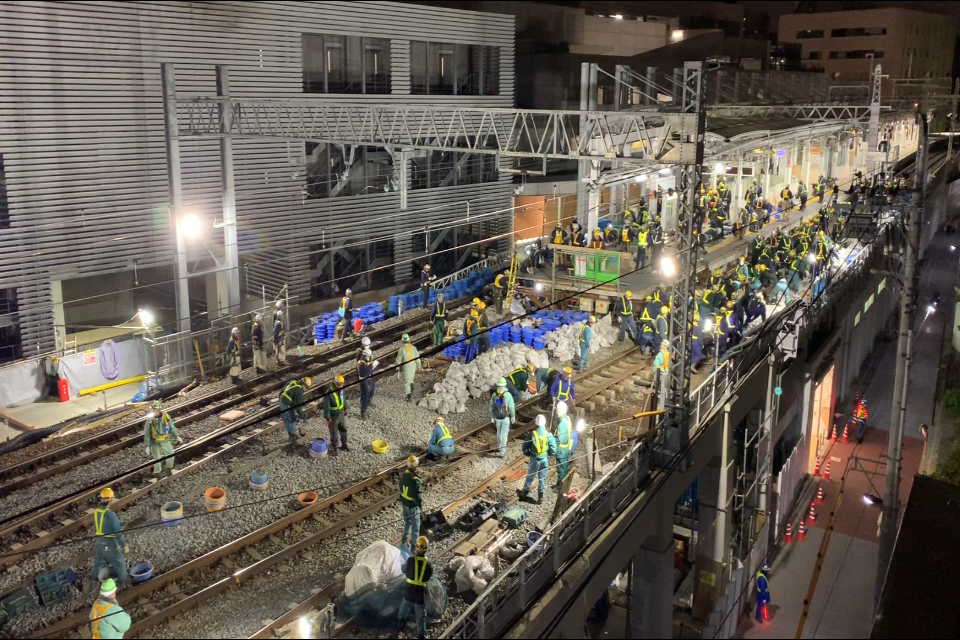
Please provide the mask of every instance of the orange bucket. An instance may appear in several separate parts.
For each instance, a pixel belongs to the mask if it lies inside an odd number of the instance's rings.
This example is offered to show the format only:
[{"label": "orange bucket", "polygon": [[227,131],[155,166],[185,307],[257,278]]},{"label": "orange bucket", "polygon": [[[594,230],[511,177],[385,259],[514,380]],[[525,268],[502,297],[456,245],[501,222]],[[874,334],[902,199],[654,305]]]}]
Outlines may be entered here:
[{"label": "orange bucket", "polygon": [[298,494],[297,499],[298,504],[301,508],[306,507],[313,505],[318,499],[318,494],[312,491],[309,491]]},{"label": "orange bucket", "polygon": [[209,488],[204,491],[204,505],[207,512],[216,512],[221,510],[224,508],[226,499],[226,492],[223,488],[214,486]]}]

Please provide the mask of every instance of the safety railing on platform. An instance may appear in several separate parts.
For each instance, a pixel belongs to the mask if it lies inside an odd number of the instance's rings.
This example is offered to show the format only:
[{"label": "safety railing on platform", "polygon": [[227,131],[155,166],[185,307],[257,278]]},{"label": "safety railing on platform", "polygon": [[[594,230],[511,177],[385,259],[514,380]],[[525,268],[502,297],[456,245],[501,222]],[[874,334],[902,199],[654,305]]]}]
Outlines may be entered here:
[{"label": "safety railing on platform", "polygon": [[441,289],[453,282],[467,277],[472,273],[486,268],[495,269],[499,269],[502,262],[502,257],[498,253],[481,260],[465,268],[435,280],[432,287],[436,289]]},{"label": "safety railing on platform", "polygon": [[[472,605],[445,630],[442,638],[479,638],[498,637],[533,603],[547,585],[553,581],[563,566],[580,554],[583,548],[620,508],[647,486],[645,469],[648,448],[640,441],[606,473],[589,487],[580,498],[563,513],[525,553],[488,585]],[[690,394],[697,427],[690,432],[694,436],[700,428],[700,420],[716,407],[735,383],[737,378],[735,370],[729,363],[724,363]]]}]

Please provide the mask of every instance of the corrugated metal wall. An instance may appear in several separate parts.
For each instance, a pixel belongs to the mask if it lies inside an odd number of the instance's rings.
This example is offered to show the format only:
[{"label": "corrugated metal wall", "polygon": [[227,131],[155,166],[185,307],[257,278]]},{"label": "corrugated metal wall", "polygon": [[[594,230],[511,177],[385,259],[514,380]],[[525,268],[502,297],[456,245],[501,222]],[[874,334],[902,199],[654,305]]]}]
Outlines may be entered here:
[{"label": "corrugated metal wall", "polygon": [[[168,200],[159,63],[174,62],[180,96],[215,94],[214,64],[229,64],[232,96],[241,97],[303,98],[301,33],[323,33],[391,38],[392,95],[306,95],[312,99],[356,102],[451,103],[467,106],[512,107],[514,92],[514,17],[385,2],[0,2],[0,153],[4,158],[12,228],[0,230],[0,287],[18,287],[24,353],[54,346],[49,282],[114,271],[170,264],[175,259],[167,212]],[[234,144],[239,249],[244,267],[240,283],[253,290],[289,281],[294,293],[304,295],[309,288],[309,247],[318,243],[365,242],[377,237],[393,238],[395,261],[412,259],[411,220],[419,227],[460,218],[469,200],[472,214],[503,210],[485,230],[486,234],[509,232],[510,178],[505,174],[495,183],[410,191],[407,212],[401,212],[399,192],[310,200],[301,195],[304,183],[303,143],[238,139]],[[500,48],[499,96],[410,96],[409,40],[492,45]],[[209,221],[221,216],[219,155],[216,141],[187,140],[181,145],[185,205]],[[396,279],[412,275],[409,267],[397,267]]]}]

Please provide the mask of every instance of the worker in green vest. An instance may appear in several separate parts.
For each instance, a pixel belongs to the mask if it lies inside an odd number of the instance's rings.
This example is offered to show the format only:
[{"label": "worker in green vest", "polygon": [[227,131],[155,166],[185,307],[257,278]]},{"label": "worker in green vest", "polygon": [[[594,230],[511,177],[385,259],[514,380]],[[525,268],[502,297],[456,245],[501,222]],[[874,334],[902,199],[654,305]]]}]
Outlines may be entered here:
[{"label": "worker in green vest", "polygon": [[578,366],[578,371],[585,371],[592,337],[592,329],[596,322],[596,317],[591,314],[586,322],[582,324],[578,334],[578,341],[580,349],[580,356]]},{"label": "worker in green vest", "polygon": [[562,483],[568,472],[569,468],[569,459],[572,447],[571,420],[568,414],[568,408],[566,402],[558,402],[556,409],[558,419],[555,437],[556,443],[557,479],[555,489],[559,491]]},{"label": "worker in green vest", "polygon": [[420,512],[422,505],[422,481],[419,475],[419,461],[417,456],[412,455],[408,457],[405,471],[399,477],[399,490],[403,521],[403,531],[400,543],[411,547],[419,534],[420,526]]},{"label": "worker in green vest", "polygon": [[418,639],[426,638],[425,634],[426,624],[425,596],[428,582],[432,577],[433,569],[426,555],[428,548],[428,541],[426,537],[420,536],[416,541],[416,547],[413,555],[407,559],[404,572],[406,578],[403,588],[403,599],[398,614],[400,628],[405,624],[410,615],[412,609],[415,616]]},{"label": "worker in green vest", "polygon": [[345,380],[342,375],[337,375],[333,384],[328,387],[323,400],[323,415],[329,430],[331,454],[334,457],[338,455],[338,438],[344,451],[348,453],[347,438],[347,431],[345,420],[347,411],[343,388]]},{"label": "worker in green vest", "polygon": [[285,429],[288,435],[288,440],[291,445],[296,442],[298,435],[302,435],[299,431],[297,423],[305,420],[304,407],[304,390],[309,389],[312,384],[311,378],[305,377],[301,380],[295,379],[288,381],[279,394],[279,406]]},{"label": "worker in green vest", "polygon": [[109,568],[119,582],[124,583],[127,579],[127,569],[124,555],[130,551],[122,533],[118,516],[110,509],[110,505],[115,499],[114,491],[108,487],[100,491],[99,506],[94,509],[95,541],[95,557],[92,567],[88,576],[91,583],[100,579],[101,570]]},{"label": "worker in green vest", "polygon": [[428,444],[428,456],[432,461],[442,456],[446,457],[452,455],[455,450],[455,442],[450,432],[446,426],[442,416],[438,416],[435,420],[433,429],[430,440]]},{"label": "worker in green vest", "polygon": [[515,403],[520,401],[522,392],[528,391],[529,377],[534,371],[535,368],[533,364],[528,362],[525,366],[519,367],[510,372],[506,378],[507,388]]},{"label": "worker in green vest", "polygon": [[120,606],[116,598],[117,584],[113,579],[107,579],[101,585],[98,599],[94,603],[89,615],[89,619],[91,623],[91,636],[92,640],[103,639],[121,639],[131,626],[131,617]]},{"label": "worker in green vest", "polygon": [[153,467],[153,474],[158,475],[165,468],[170,476],[175,462],[173,455],[173,445],[170,438],[176,439],[177,444],[183,444],[183,439],[179,435],[174,423],[168,414],[162,411],[162,405],[159,400],[153,402],[152,409],[144,425],[144,445],[146,455],[156,461]]},{"label": "worker in green vest", "polygon": [[400,365],[400,373],[402,376],[407,402],[411,403],[416,371],[422,369],[422,364],[419,352],[416,347],[411,343],[409,334],[405,333],[402,336],[402,345],[398,352],[395,363]]},{"label": "worker in green vest", "polygon": [[437,293],[436,300],[431,310],[431,322],[433,327],[432,344],[434,347],[442,344],[445,334],[445,316],[446,308],[442,293]]},{"label": "worker in green vest", "polygon": [[528,469],[522,490],[517,490],[518,497],[523,501],[527,501],[529,491],[534,479],[538,480],[538,497],[535,504],[542,504],[546,478],[548,474],[548,465],[547,460],[549,455],[556,455],[556,442],[552,435],[545,430],[546,418],[541,414],[536,417],[536,428],[526,434],[522,447],[522,454],[529,456]]}]

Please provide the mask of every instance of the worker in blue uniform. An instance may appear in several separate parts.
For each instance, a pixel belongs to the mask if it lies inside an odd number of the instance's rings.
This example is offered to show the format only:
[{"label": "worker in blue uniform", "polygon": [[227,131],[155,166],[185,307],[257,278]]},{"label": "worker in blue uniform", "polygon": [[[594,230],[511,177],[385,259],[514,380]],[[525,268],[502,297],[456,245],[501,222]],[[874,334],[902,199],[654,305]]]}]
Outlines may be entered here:
[{"label": "worker in blue uniform", "polygon": [[375,364],[373,359],[372,352],[369,348],[365,348],[363,354],[363,358],[357,362],[357,370],[359,383],[360,397],[360,416],[361,420],[365,420],[365,415],[372,401],[375,389],[375,383],[374,372]]},{"label": "worker in blue uniform", "polygon": [[770,569],[767,564],[763,564],[756,574],[756,590],[755,594],[756,600],[756,620],[761,623],[765,621],[767,617],[766,605],[770,603],[770,598],[768,576]]},{"label": "worker in blue uniform", "polygon": [[428,445],[428,455],[433,461],[442,456],[449,456],[453,454],[455,450],[455,442],[445,424],[442,416],[438,416],[434,421],[432,433]]},{"label": "worker in blue uniform", "polygon": [[728,301],[721,313],[720,326],[723,336],[723,340],[720,350],[721,356],[728,349],[736,345],[738,340],[739,325],[734,310],[734,305],[733,301]]},{"label": "worker in blue uniform", "polygon": [[642,320],[639,329],[640,335],[638,345],[641,351],[645,355],[650,355],[656,346],[656,335],[652,320]]},{"label": "worker in blue uniform", "polygon": [[698,319],[694,316],[692,324],[690,328],[691,334],[691,366],[693,372],[697,372],[699,363],[703,360],[703,339],[702,330]]},{"label": "worker in blue uniform", "polygon": [[538,480],[538,497],[535,504],[542,504],[543,496],[545,489],[545,483],[548,473],[548,456],[556,454],[556,441],[553,436],[546,431],[546,418],[541,414],[535,418],[536,428],[526,434],[522,447],[522,454],[529,456],[527,473],[524,482],[523,489],[516,490],[520,501],[527,501],[529,492],[534,479]]},{"label": "worker in blue uniform", "polygon": [[88,576],[91,583],[95,584],[100,578],[101,569],[109,568],[115,575],[115,580],[122,585],[127,579],[127,569],[125,559],[125,555],[129,550],[120,527],[118,516],[110,509],[110,505],[115,499],[114,491],[108,487],[100,491],[100,506],[94,510],[95,540],[95,557],[93,565]]},{"label": "worker in blue uniform", "polygon": [[423,297],[423,308],[427,308],[428,304],[430,290],[436,278],[431,272],[431,266],[428,264],[423,267],[420,276],[421,286]]},{"label": "worker in blue uniform", "polygon": [[587,322],[582,324],[578,335],[578,339],[580,350],[580,357],[578,365],[578,371],[585,371],[589,353],[592,334],[592,328],[596,323],[596,316],[590,315]]},{"label": "worker in blue uniform", "polygon": [[341,303],[338,309],[338,313],[343,323],[342,339],[346,340],[348,336],[352,336],[353,330],[353,313],[352,290],[348,288],[342,298]]},{"label": "worker in blue uniform", "polygon": [[274,350],[278,366],[285,364],[286,359],[285,344],[285,335],[283,321],[283,313],[282,309],[278,309],[274,314],[273,338]]},{"label": "worker in blue uniform", "polygon": [[279,406],[285,429],[288,435],[289,444],[295,444],[298,435],[304,435],[299,432],[297,424],[305,419],[304,408],[304,391],[312,385],[311,377],[305,377],[301,380],[295,379],[288,381],[279,394]]},{"label": "worker in blue uniform", "polygon": [[550,388],[550,395],[554,408],[558,402],[563,401],[572,406],[575,400],[575,392],[574,385],[572,381],[572,370],[569,366],[564,368],[563,374],[557,377]]},{"label": "worker in blue uniform", "polygon": [[636,342],[638,338],[636,323],[633,313],[632,292],[628,290],[615,302],[614,314],[614,318],[618,320],[620,324],[620,328],[618,334],[618,342],[623,342],[625,331],[629,331],[632,339]]},{"label": "worker in blue uniform", "polygon": [[669,336],[669,325],[668,320],[670,309],[666,306],[661,306],[659,315],[655,318],[655,325],[657,340],[662,341],[668,340]]},{"label": "worker in blue uniform", "polygon": [[750,324],[755,318],[760,317],[763,324],[766,322],[766,307],[762,292],[756,292],[751,295],[747,308],[747,312],[745,326]]},{"label": "worker in blue uniform", "polygon": [[266,371],[266,367],[264,347],[264,333],[263,322],[261,314],[256,314],[251,329],[251,341],[253,349],[253,354],[255,370],[256,374],[261,374]]}]

